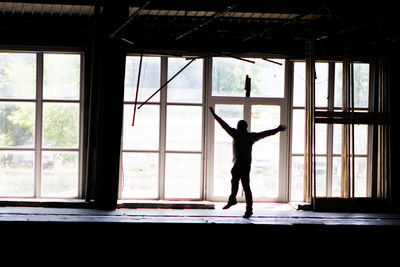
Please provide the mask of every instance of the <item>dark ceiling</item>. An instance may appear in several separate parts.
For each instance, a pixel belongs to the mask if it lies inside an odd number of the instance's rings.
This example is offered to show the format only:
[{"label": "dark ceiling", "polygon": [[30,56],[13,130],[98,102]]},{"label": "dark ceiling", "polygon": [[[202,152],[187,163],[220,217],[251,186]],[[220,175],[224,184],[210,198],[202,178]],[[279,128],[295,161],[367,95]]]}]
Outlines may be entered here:
[{"label": "dark ceiling", "polygon": [[[307,43],[313,42],[321,55],[340,55],[347,53],[365,55],[379,47],[387,45],[398,45],[400,36],[398,8],[395,1],[381,1],[373,5],[369,2],[361,1],[297,1],[291,0],[269,1],[232,1],[179,1],[145,0],[135,1],[128,1],[130,6],[130,22],[118,32],[117,36],[125,40],[130,49],[154,51],[162,50],[183,51],[190,53],[265,53],[301,56]],[[0,30],[12,32],[27,31],[37,34],[38,38],[47,39],[50,32],[52,38],[67,36],[72,39],[75,33],[87,35],[91,31],[95,12],[94,5],[102,1],[80,0],[45,0],[27,1],[0,2]],[[120,1],[112,1],[116,4]]]}]

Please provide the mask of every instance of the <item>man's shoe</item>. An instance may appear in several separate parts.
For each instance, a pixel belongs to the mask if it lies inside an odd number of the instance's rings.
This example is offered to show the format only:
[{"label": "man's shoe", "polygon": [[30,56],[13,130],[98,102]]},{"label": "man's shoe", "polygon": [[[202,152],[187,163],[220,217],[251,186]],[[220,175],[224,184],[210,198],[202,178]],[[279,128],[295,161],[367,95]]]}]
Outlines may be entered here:
[{"label": "man's shoe", "polygon": [[237,204],[237,201],[235,200],[233,201],[228,201],[227,205],[224,206],[223,209],[227,209],[236,204]]},{"label": "man's shoe", "polygon": [[252,211],[246,211],[244,215],[243,214],[243,218],[247,219],[250,218],[253,213]]}]

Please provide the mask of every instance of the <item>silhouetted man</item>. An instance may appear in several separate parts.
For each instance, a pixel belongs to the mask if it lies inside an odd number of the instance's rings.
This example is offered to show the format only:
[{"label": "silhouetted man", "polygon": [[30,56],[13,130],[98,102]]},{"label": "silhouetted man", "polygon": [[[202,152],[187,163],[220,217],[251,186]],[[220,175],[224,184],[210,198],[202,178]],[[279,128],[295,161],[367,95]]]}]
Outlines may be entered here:
[{"label": "silhouetted man", "polygon": [[246,203],[246,211],[243,217],[248,218],[253,214],[252,209],[253,202],[252,197],[252,193],[250,187],[250,176],[249,178],[252,158],[252,147],[254,143],[261,139],[275,134],[286,129],[286,126],[281,125],[277,128],[256,133],[248,132],[247,129],[248,126],[246,121],[240,120],[237,125],[237,129],[232,128],[214,112],[213,108],[210,107],[210,111],[216,120],[222,127],[233,139],[233,161],[234,165],[231,171],[232,176],[231,183],[231,193],[227,205],[222,209],[227,209],[237,203],[236,197],[238,190],[240,179],[245,193]]}]

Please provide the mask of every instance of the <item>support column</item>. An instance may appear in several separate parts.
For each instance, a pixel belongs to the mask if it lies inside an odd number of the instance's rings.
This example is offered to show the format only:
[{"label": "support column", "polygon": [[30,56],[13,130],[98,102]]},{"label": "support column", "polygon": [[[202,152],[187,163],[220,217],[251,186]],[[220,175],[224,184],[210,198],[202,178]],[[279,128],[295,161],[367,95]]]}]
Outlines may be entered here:
[{"label": "support column", "polygon": [[123,24],[127,20],[129,12],[129,8],[126,0],[115,1],[105,0],[101,2],[101,12],[99,16],[97,28],[94,40],[96,47],[93,51],[92,60],[93,67],[92,72],[92,84],[91,88],[93,97],[90,112],[90,135],[92,143],[90,150],[89,166],[91,175],[89,178],[95,185],[95,207],[101,209],[115,209],[117,205],[119,181],[120,151],[122,130],[125,63],[126,51],[123,43],[117,34],[114,38],[109,38],[110,34]]}]

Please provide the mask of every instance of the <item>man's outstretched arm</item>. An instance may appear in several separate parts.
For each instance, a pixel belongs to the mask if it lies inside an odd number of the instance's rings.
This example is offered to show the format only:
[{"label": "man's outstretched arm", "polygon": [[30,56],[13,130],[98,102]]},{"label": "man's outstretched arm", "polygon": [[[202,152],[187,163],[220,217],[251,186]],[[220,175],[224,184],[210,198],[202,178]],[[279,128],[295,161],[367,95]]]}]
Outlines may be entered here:
[{"label": "man's outstretched arm", "polygon": [[235,130],[228,125],[228,124],[215,113],[213,108],[211,107],[209,108],[211,113],[215,119],[228,134],[233,137]]},{"label": "man's outstretched arm", "polygon": [[257,136],[257,140],[259,140],[268,136],[274,135],[279,132],[281,131],[285,131],[287,127],[284,125],[279,125],[277,128],[260,132],[256,134]]}]

